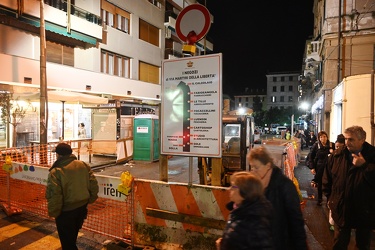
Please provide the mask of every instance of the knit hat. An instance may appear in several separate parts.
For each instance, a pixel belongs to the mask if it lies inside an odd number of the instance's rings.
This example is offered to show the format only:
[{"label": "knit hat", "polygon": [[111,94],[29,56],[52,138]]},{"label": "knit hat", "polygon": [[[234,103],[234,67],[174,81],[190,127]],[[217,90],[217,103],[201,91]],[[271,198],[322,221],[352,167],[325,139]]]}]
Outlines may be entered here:
[{"label": "knit hat", "polygon": [[345,138],[343,134],[339,134],[337,137],[337,138],[336,142],[340,143],[345,144]]},{"label": "knit hat", "polygon": [[68,155],[72,154],[72,150],[70,146],[71,145],[69,145],[65,143],[59,143],[56,147],[55,152],[60,155]]}]

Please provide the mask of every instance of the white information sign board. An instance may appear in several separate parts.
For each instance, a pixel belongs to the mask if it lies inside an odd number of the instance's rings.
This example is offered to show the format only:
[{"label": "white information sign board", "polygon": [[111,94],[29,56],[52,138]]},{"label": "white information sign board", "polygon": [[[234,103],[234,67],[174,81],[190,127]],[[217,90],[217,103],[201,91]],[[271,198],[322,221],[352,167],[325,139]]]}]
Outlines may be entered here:
[{"label": "white information sign board", "polygon": [[207,157],[221,157],[222,119],[222,53],[209,55],[172,59],[163,61],[162,89],[161,124],[161,154],[172,155]]}]

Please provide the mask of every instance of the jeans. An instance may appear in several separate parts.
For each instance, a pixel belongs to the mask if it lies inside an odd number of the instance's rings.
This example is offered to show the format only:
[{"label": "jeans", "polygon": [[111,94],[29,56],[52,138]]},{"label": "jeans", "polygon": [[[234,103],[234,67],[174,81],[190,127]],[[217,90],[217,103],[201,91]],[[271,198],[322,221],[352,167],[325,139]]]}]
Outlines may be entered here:
[{"label": "jeans", "polygon": [[81,229],[85,219],[87,218],[87,205],[78,208],[70,211],[63,211],[55,220],[60,241],[62,246],[62,250],[78,250],[76,243],[78,235],[79,230]]}]

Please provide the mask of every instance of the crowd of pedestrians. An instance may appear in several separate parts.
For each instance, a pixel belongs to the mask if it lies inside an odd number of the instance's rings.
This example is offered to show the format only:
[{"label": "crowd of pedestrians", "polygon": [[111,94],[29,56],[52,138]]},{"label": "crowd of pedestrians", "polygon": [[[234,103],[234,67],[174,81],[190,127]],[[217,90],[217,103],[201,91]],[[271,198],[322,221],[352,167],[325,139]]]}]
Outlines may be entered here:
[{"label": "crowd of pedestrians", "polygon": [[[317,137],[313,131],[299,131],[294,136],[301,138],[301,142],[305,141],[304,146],[310,150],[308,161],[318,190],[317,205],[322,205],[324,193],[327,200],[327,205],[330,210],[330,218],[331,230],[334,230],[334,240],[332,250],[347,249],[350,242],[352,229],[356,230],[355,238],[356,242],[356,249],[365,250],[370,250],[372,231],[375,227],[375,147],[366,142],[366,133],[361,126],[353,126],[345,129],[343,134],[338,135],[334,144],[329,141],[328,134],[320,130]],[[230,197],[231,202],[226,206],[231,212],[223,237],[217,241],[217,249],[308,249],[300,200],[295,184],[283,174],[280,168],[274,164],[272,158],[264,145],[251,149],[247,157],[251,171],[234,173],[231,178]],[[267,216],[268,212],[272,216]],[[259,184],[261,184],[261,193]]]},{"label": "crowd of pedestrians", "polygon": [[[279,166],[276,166],[266,146],[260,146],[251,149],[246,157],[251,171],[243,171],[234,173],[230,178],[231,185],[228,189],[230,201],[226,206],[231,212],[221,238],[216,241],[216,246],[218,250],[237,249],[282,249],[301,250],[308,249],[304,220],[301,207],[301,201],[295,183],[284,174]],[[304,138],[306,145],[310,150],[308,161],[318,190],[317,205],[322,205],[323,193],[327,200],[327,205],[331,212],[330,224],[334,234],[332,249],[336,250],[347,249],[350,242],[352,230],[355,230],[356,249],[365,250],[370,250],[372,232],[375,228],[375,147],[366,142],[366,133],[361,126],[352,126],[345,129],[342,134],[338,135],[335,144],[330,143],[326,131],[319,131],[318,137],[311,131],[307,131],[307,136],[299,130],[300,139]],[[61,142],[56,148],[57,159],[51,168],[48,177],[46,193],[48,204],[48,214],[55,218],[62,249],[76,249],[76,241],[78,234],[87,215],[87,204],[94,202],[98,196],[98,183],[89,166],[75,157],[70,146]]]}]

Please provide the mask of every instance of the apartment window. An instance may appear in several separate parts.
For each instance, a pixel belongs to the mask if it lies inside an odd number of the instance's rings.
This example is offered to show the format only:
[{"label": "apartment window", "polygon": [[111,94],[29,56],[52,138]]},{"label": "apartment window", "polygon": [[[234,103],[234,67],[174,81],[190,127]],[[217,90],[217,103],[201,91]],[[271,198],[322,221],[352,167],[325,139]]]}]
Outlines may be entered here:
[{"label": "apartment window", "polygon": [[284,102],[284,96],[280,96],[280,102]]},{"label": "apartment window", "polygon": [[158,84],[159,84],[159,67],[153,65],[140,61],[139,64],[139,80],[151,83]]},{"label": "apartment window", "polygon": [[239,103],[241,103],[242,99],[240,96],[238,99]]},{"label": "apartment window", "polygon": [[284,82],[285,81],[285,77],[283,75],[281,78],[281,82]]},{"label": "apartment window", "polygon": [[51,62],[74,67],[74,49],[71,47],[66,46],[61,44],[53,43],[55,42],[46,41],[46,45],[48,49],[46,51],[46,61]]},{"label": "apartment window", "polygon": [[102,18],[104,24],[122,31],[126,33],[130,33],[130,13],[114,5],[113,5],[106,1],[102,0],[102,14],[101,18]]},{"label": "apartment window", "polygon": [[110,27],[114,27],[114,15],[112,13],[105,11],[107,10],[102,10],[102,17],[103,23]]},{"label": "apartment window", "polygon": [[288,98],[288,102],[293,102],[293,96],[289,96]]},{"label": "apartment window", "polygon": [[291,85],[289,85],[289,91],[292,92],[293,92],[293,86]]},{"label": "apartment window", "polygon": [[271,96],[271,100],[269,100],[273,103],[277,102],[276,101],[276,96]]},{"label": "apartment window", "polygon": [[125,33],[129,33],[129,27],[130,19],[128,18],[126,18],[118,14],[117,15],[117,29],[118,29],[125,32]]},{"label": "apartment window", "polygon": [[139,19],[139,39],[143,40],[156,46],[159,47],[159,29],[156,27],[152,25],[141,19]]},{"label": "apartment window", "polygon": [[277,87],[275,86],[273,86],[272,90],[274,91],[272,92],[277,92]]},{"label": "apartment window", "polygon": [[289,76],[289,81],[293,81],[293,76]]},{"label": "apartment window", "polygon": [[161,3],[159,1],[161,0],[148,0],[149,2],[160,9],[161,7]]},{"label": "apartment window", "polygon": [[285,91],[285,86],[280,86],[280,91],[283,92]]},{"label": "apartment window", "polygon": [[273,77],[273,82],[276,82],[277,81],[277,77]]},{"label": "apartment window", "polygon": [[101,55],[101,72],[107,74],[114,75],[126,78],[130,78],[130,58],[117,54],[108,51],[102,50]]}]

